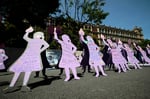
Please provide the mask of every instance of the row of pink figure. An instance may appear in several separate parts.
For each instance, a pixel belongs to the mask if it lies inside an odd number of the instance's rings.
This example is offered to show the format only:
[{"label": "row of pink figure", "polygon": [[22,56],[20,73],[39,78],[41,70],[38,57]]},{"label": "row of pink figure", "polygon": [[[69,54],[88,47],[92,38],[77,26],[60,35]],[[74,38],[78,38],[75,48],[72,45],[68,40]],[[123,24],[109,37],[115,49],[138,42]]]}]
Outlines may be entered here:
[{"label": "row of pink figure", "polygon": [[[6,92],[11,91],[15,85],[21,73],[24,72],[25,74],[22,87],[21,90],[24,91],[30,91],[30,88],[27,86],[31,73],[35,71],[41,71],[43,67],[42,65],[40,53],[47,49],[49,46],[49,45],[44,39],[44,33],[42,32],[36,32],[33,34],[33,38],[31,38],[30,39],[29,34],[33,32],[33,28],[31,27],[30,27],[24,32],[26,32],[24,36],[23,37],[24,40],[27,41],[27,46],[25,50],[21,56],[9,67],[8,71],[13,72],[14,72],[14,75],[9,86],[2,91]],[[61,39],[59,39],[56,32],[56,28],[54,28],[54,39],[61,45],[62,53],[61,58],[59,64],[59,68],[63,68],[65,71],[66,77],[64,81],[69,81],[70,77],[70,70],[72,71],[73,75],[76,80],[80,79],[77,74],[77,68],[80,67],[80,63],[75,55],[77,48],[71,41],[70,37],[68,35],[64,34],[63,34]],[[130,61],[130,63],[134,64],[135,68],[137,68],[141,69],[142,68],[138,65],[138,61],[133,57],[133,53],[127,45],[126,44],[123,48],[121,40],[120,42],[120,46],[118,46],[109,39],[106,42],[103,35],[101,35],[101,37],[104,43],[109,46],[109,49],[112,54],[112,60],[115,66],[118,70],[120,73],[122,69],[125,72],[130,69],[127,64],[127,62],[123,57],[121,54],[121,48],[125,49],[128,53],[128,57]],[[95,43],[92,37],[90,36],[86,36],[86,41],[83,36],[86,34],[84,32],[81,28],[79,31],[80,40],[86,44],[88,48],[89,52],[89,62],[90,68],[95,70],[96,74],[96,77],[99,77],[99,72],[101,72],[103,76],[107,76],[107,75],[104,70],[103,65],[104,67],[105,63],[99,53],[100,49],[99,48]]]},{"label": "row of pink figure", "polygon": [[[146,63],[150,64],[150,59],[147,55],[145,51],[138,45],[136,45],[135,43],[133,44],[137,51],[139,51],[141,55],[142,61],[146,62]],[[147,48],[150,48],[148,44]],[[148,51],[150,50],[148,49],[147,49]]]},{"label": "row of pink figure", "polygon": [[[129,63],[134,66],[135,69],[141,69],[140,64],[139,66],[139,61],[137,59],[134,55],[134,51],[130,48],[128,44],[123,44],[120,40],[116,43],[117,42],[112,42],[112,41],[111,39],[107,39],[107,41],[105,41],[105,38],[102,34],[101,37],[103,41],[104,44],[108,46],[108,52],[111,54],[112,58],[112,63],[114,64],[115,68],[117,68],[119,73],[120,73],[122,69],[123,72],[127,72],[126,71],[131,69],[129,68],[128,63]],[[126,52],[126,55],[123,56],[123,54],[125,54]]]},{"label": "row of pink figure", "polygon": [[108,49],[111,54],[112,58],[112,61],[116,69],[118,69],[119,74],[120,73],[122,69],[123,72],[126,72],[126,69],[130,69],[129,68],[127,64],[127,61],[126,60],[121,53],[121,49],[119,45],[118,47],[116,43],[111,41],[111,39],[107,39],[107,43],[104,38],[105,38],[102,34],[101,37],[105,45],[107,45],[109,48]]}]

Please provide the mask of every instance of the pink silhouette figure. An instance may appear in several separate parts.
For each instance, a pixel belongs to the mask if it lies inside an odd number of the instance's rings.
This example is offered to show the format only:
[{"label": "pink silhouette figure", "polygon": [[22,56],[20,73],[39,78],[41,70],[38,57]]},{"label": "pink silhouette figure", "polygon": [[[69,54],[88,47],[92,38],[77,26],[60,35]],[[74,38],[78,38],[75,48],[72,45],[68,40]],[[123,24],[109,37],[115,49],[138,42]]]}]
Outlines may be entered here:
[{"label": "pink silhouette figure", "polygon": [[60,68],[64,68],[66,76],[65,80],[63,81],[69,81],[70,77],[70,70],[71,70],[74,76],[74,79],[80,79],[77,75],[77,73],[76,68],[80,66],[80,64],[76,57],[75,57],[74,53],[75,53],[77,49],[73,43],[71,41],[68,35],[64,34],[62,36],[62,40],[58,39],[57,33],[56,32],[56,28],[54,28],[54,39],[58,41],[57,42],[61,45],[62,51],[62,55],[60,60],[59,65]]},{"label": "pink silhouette figure", "polygon": [[101,57],[99,53],[100,49],[99,48],[95,43],[91,36],[87,36],[86,38],[87,40],[84,39],[83,35],[85,34],[83,30],[81,28],[79,31],[80,39],[86,44],[87,44],[89,51],[89,63],[92,69],[95,69],[96,75],[96,77],[99,77],[99,69],[100,71],[101,72],[103,76],[107,76],[108,75],[104,72],[103,65],[105,65],[105,64]]},{"label": "pink silhouette figure", "polygon": [[119,49],[119,50],[121,53],[121,54],[125,60],[124,63],[125,61],[124,68],[125,66],[125,70],[131,70],[128,65],[127,63],[127,59],[124,57],[121,51],[125,51],[125,52],[122,52],[125,53],[126,51],[124,47],[123,48],[123,44],[121,40],[119,38],[117,49]]},{"label": "pink silhouette figure", "polygon": [[40,53],[45,50],[49,47],[49,44],[44,40],[44,36],[43,32],[36,32],[33,34],[33,38],[30,38],[28,37],[29,33],[33,32],[33,28],[31,27],[29,27],[26,31],[25,36],[24,34],[23,39],[27,41],[28,43],[26,48],[22,55],[10,66],[9,71],[14,72],[14,75],[12,80],[8,88],[7,88],[3,90],[7,92],[13,88],[21,73],[24,72],[25,74],[23,82],[23,87],[22,85],[21,91],[30,91],[30,88],[28,87],[27,86],[28,81],[30,76],[33,71],[38,71],[42,70],[43,66],[42,67],[41,57]]},{"label": "pink silhouette figure", "polygon": [[0,70],[6,69],[5,68],[4,61],[8,59],[8,57],[5,53],[5,50],[4,49],[0,49]]},{"label": "pink silhouette figure", "polygon": [[127,53],[128,62],[133,65],[135,69],[142,69],[139,64],[139,62],[134,55],[134,51],[130,48],[128,44],[124,44],[124,47]]},{"label": "pink silhouette figure", "polygon": [[146,54],[146,52],[138,45],[137,47],[135,43],[133,43],[134,47],[138,50],[139,50],[142,55],[142,57],[146,63],[150,64],[150,59]]},{"label": "pink silhouette figure", "polygon": [[147,55],[150,56],[150,45],[148,43],[146,47],[147,53]]},{"label": "pink silhouette figure", "polygon": [[119,48],[116,43],[113,42],[109,39],[108,38],[106,43],[105,38],[102,34],[101,37],[103,41],[103,43],[108,46],[109,46],[109,49],[112,55],[112,61],[116,69],[118,69],[118,73],[120,73],[122,68],[123,72],[126,72],[126,67],[124,66],[128,63],[127,62],[123,56],[122,55],[120,50],[120,46]]}]

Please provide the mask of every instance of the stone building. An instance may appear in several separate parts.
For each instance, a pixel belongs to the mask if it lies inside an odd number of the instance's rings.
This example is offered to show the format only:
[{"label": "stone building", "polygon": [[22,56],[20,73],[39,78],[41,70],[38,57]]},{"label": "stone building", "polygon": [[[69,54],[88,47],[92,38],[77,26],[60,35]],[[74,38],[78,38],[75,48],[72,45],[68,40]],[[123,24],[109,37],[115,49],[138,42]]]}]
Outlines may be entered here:
[{"label": "stone building", "polygon": [[97,39],[100,46],[102,45],[101,38],[100,40],[100,35],[103,34],[106,38],[110,38],[119,39],[123,42],[125,43],[128,42],[129,39],[131,42],[139,43],[144,39],[143,37],[142,28],[136,26],[132,29],[134,30],[127,30],[119,28],[109,26],[101,25],[95,25],[87,24],[83,26],[84,31],[85,30],[88,30],[93,37],[97,37],[95,38]]},{"label": "stone building", "polygon": [[[89,35],[91,35],[95,38],[96,38],[97,41],[100,46],[102,45],[101,38],[100,40],[100,35],[102,34],[107,38],[112,38],[119,39],[123,42],[125,43],[128,42],[129,39],[131,42],[139,43],[144,39],[142,31],[142,28],[140,27],[135,26],[133,29],[134,30],[127,30],[115,27],[103,25],[97,25],[89,24],[85,24],[83,27],[84,30],[89,31],[87,32],[91,34]],[[46,21],[47,29],[51,26],[54,26],[56,23],[56,19],[54,18],[48,18],[47,23]],[[45,36],[48,37],[48,36],[49,35]]]}]

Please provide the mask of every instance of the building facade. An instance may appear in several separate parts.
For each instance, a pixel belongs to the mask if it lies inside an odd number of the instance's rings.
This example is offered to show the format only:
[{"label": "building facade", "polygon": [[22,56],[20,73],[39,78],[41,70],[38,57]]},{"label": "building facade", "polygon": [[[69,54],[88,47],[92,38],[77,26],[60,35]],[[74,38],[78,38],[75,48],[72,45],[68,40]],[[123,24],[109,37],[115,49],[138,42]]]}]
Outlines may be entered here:
[{"label": "building facade", "polygon": [[101,38],[100,40],[100,35],[102,34],[107,38],[112,38],[118,40],[116,39],[120,39],[122,42],[126,43],[130,40],[132,42],[139,43],[144,39],[143,37],[142,28],[136,26],[132,29],[134,30],[127,30],[119,28],[109,26],[101,25],[95,25],[87,24],[83,26],[83,29],[86,30],[90,31],[90,32],[94,38],[95,37],[96,37],[100,46],[102,45]]},{"label": "building facade", "polygon": [[[139,43],[143,40],[144,40],[143,34],[142,32],[142,28],[140,27],[135,26],[132,30],[127,30],[115,27],[108,26],[104,25],[96,25],[90,24],[86,24],[83,26],[83,30],[89,31],[88,32],[91,36],[92,34],[92,37],[96,38],[96,40],[101,47],[102,44],[100,36],[102,34],[107,38],[113,38],[117,40],[118,39],[119,39],[123,42],[126,43],[130,40],[132,42]],[[51,26],[55,26],[56,24],[56,19],[54,18],[48,18],[48,19],[46,23],[48,29]],[[46,37],[48,37],[47,35]]]}]

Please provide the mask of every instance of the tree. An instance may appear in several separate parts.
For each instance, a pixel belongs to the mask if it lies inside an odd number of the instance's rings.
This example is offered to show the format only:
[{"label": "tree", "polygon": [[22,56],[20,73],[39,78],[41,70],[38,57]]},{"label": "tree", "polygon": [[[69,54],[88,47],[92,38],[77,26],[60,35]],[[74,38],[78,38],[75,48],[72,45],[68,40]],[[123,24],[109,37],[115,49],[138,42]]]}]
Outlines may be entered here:
[{"label": "tree", "polygon": [[48,18],[49,13],[52,13],[58,9],[55,9],[59,7],[59,0],[42,0],[44,1],[38,0],[1,0],[0,3],[0,8],[2,13],[1,14],[6,17],[9,22],[14,24],[18,26],[19,25],[20,27],[20,23],[22,23],[26,21],[28,21],[33,25],[37,25],[42,26],[44,24],[44,20],[47,16]]},{"label": "tree", "polygon": [[[8,25],[14,26],[10,29],[15,28],[12,30],[17,30],[15,31],[11,31],[11,34],[10,33],[6,31],[7,35],[11,35],[15,37],[11,39],[16,39],[16,41],[15,45],[18,41],[18,40],[22,39],[22,34],[23,36],[24,31],[29,25],[43,27],[41,28],[45,28],[45,26],[44,19],[48,17],[49,13],[52,13],[56,11],[59,6],[59,0],[26,0],[0,0],[0,15],[4,17],[6,17],[5,18],[7,22],[7,27],[5,28],[9,27]],[[7,29],[5,29],[9,31],[11,30]],[[18,37],[20,38],[17,38]]]},{"label": "tree", "polygon": [[61,1],[61,6],[60,6],[62,10],[61,11],[62,15],[64,15],[64,17],[69,18],[71,18],[77,22],[88,23],[97,24],[101,24],[103,19],[105,19],[108,14],[109,14],[108,12],[104,12],[102,9],[102,8],[105,4],[105,2],[104,2],[105,0],[61,0],[62,2]]},{"label": "tree", "polygon": [[145,49],[148,43],[149,44],[150,44],[150,40],[149,39],[145,39],[143,40],[138,44],[144,49]]},{"label": "tree", "polygon": [[63,32],[68,34],[71,38],[72,40],[73,38],[73,43],[74,43],[80,48],[78,36],[78,31],[83,25],[88,23],[93,24],[100,24],[102,23],[102,19],[103,21],[109,13],[103,11],[102,8],[105,4],[104,0],[61,0],[61,5],[59,9],[61,10],[57,13],[51,15],[55,17],[57,16],[59,18],[63,19],[62,24]]}]

